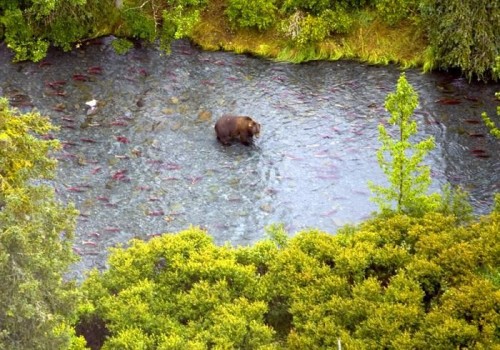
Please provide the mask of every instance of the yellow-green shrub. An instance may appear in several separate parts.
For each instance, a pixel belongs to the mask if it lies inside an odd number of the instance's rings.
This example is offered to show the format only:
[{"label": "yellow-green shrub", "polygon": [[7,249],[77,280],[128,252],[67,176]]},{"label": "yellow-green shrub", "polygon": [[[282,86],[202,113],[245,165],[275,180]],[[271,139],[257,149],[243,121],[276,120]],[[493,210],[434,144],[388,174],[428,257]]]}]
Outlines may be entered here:
[{"label": "yellow-green shrub", "polygon": [[[262,345],[270,345],[273,340],[273,330],[263,322],[268,305],[264,301],[265,294],[254,265],[238,263],[234,249],[227,247],[217,247],[206,233],[200,229],[192,228],[175,235],[167,235],[153,239],[147,243],[135,239],[127,250],[114,249],[109,261],[110,268],[100,276],[96,271],[88,278],[85,288],[91,305],[83,305],[82,320],[91,323],[97,318],[103,321],[110,336],[104,343],[104,348],[115,348],[129,341],[140,341],[143,349],[176,348],[175,344],[191,344],[186,348],[203,349],[200,344],[230,348],[242,348],[255,349]],[[91,324],[80,324],[81,333],[91,328]]]},{"label": "yellow-green shrub", "polygon": [[366,349],[427,349],[430,344],[439,349],[469,348],[490,349],[500,344],[500,271],[500,213],[494,212],[466,225],[452,215],[428,213],[418,218],[401,214],[374,218],[356,227],[347,227],[332,235],[316,230],[306,230],[287,240],[282,225],[269,228],[270,238],[249,247],[215,246],[206,232],[193,228],[179,233],[156,238],[147,243],[136,241],[127,250],[115,249],[110,258],[110,268],[101,274],[94,272],[84,285],[88,300],[82,307],[80,330],[89,327],[89,320],[103,322],[109,335],[104,341],[104,348],[109,349],[139,342],[144,349],[314,349],[337,348],[339,341],[345,348]]}]

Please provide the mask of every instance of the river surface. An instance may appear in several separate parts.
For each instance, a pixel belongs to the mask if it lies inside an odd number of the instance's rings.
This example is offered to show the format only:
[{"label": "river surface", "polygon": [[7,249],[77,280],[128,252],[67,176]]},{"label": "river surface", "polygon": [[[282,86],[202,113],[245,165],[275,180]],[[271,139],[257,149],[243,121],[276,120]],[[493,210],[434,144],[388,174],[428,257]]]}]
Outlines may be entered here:
[{"label": "river surface", "polygon": [[[315,62],[297,65],[222,52],[204,52],[184,41],[175,41],[171,55],[165,55],[152,48],[135,48],[124,57],[114,53],[107,38],[87,43],[69,54],[52,50],[43,62],[11,64],[11,55],[5,47],[0,47],[0,94],[8,97],[13,105],[24,111],[35,108],[62,128],[51,136],[63,141],[64,149],[57,154],[59,166],[54,186],[61,200],[74,202],[80,211],[74,249],[82,258],[75,271],[80,274],[93,267],[104,268],[109,248],[135,237],[145,239],[161,234],[174,232],[196,225],[205,228],[218,244],[247,245],[264,238],[266,225],[283,222],[290,235],[309,226],[333,233],[344,224],[360,222],[378,208],[369,199],[368,181],[387,184],[374,155],[379,146],[377,126],[389,117],[383,106],[387,94],[394,90],[400,71],[396,66],[376,67],[353,62]],[[476,214],[483,214],[491,211],[492,193],[500,191],[500,142],[489,135],[479,116],[484,111],[496,115],[494,92],[500,90],[500,85],[477,83],[469,84],[462,78],[446,74],[422,74],[417,70],[408,70],[405,75],[419,95],[420,104],[414,115],[420,129],[416,141],[433,135],[438,145],[425,160],[432,166],[433,182],[431,191],[439,191],[444,183],[459,185],[469,191]],[[226,148],[216,141],[213,126],[217,118],[226,113],[251,116],[262,124],[262,135],[250,148],[236,143]],[[85,103],[96,99],[94,109]]]}]

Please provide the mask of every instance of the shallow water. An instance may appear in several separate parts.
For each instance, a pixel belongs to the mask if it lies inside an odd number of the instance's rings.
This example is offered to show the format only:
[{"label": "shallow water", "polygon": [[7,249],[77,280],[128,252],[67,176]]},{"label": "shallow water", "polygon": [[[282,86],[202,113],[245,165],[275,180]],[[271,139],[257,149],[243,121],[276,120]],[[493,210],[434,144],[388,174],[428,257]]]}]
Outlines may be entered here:
[{"label": "shallow water", "polygon": [[[53,135],[64,143],[64,150],[57,155],[60,165],[54,186],[62,200],[75,202],[80,212],[75,250],[83,257],[76,270],[81,273],[92,267],[104,268],[107,248],[135,237],[144,239],[166,232],[175,232],[196,224],[206,228],[217,243],[250,244],[265,237],[264,226],[283,222],[291,234],[306,227],[315,227],[331,233],[346,223],[358,223],[377,208],[369,199],[368,180],[384,185],[385,179],[376,161],[375,151],[379,147],[377,125],[387,121],[388,114],[383,107],[385,96],[394,89],[400,72],[395,66],[377,67],[351,62],[317,62],[298,65],[274,62],[230,53],[200,51],[185,41],[175,42],[171,56],[166,56],[151,48],[137,48],[125,56],[116,55],[109,45],[109,39],[102,39],[69,53],[51,52],[43,63],[12,64],[6,47],[0,47],[0,94],[8,96],[13,104],[25,111],[35,107],[62,128]],[[482,111],[495,115],[494,91],[500,90],[500,85],[468,84],[463,79],[444,74],[422,74],[415,69],[406,72],[409,83],[419,92],[420,104],[415,114],[419,127],[418,139],[434,135],[437,145],[426,160],[433,168],[433,190],[437,191],[446,181],[469,190],[476,214],[490,212],[493,192],[500,191],[500,142],[489,135],[479,118]],[[224,113],[250,115],[262,124],[262,134],[252,147],[235,144],[227,148],[217,143],[212,126],[216,119]],[[85,102],[97,99],[97,108],[91,112]]]}]

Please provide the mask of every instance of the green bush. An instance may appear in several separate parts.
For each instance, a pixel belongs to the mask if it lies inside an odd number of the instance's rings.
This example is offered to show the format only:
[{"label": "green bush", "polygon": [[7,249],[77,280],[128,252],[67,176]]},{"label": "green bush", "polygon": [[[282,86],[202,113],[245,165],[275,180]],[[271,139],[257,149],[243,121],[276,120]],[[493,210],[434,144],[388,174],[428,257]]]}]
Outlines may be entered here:
[{"label": "green bush", "polygon": [[130,8],[123,11],[123,17],[126,28],[128,28],[127,32],[134,38],[151,42],[155,41],[156,35],[157,24],[154,18],[138,8]]},{"label": "green bush", "polygon": [[[78,40],[85,39],[96,35],[96,31],[102,30],[102,26],[111,22],[110,9],[115,7],[108,2],[95,3],[96,0],[55,0],[51,1],[20,2],[16,1],[0,3],[0,22],[4,27],[5,40],[9,47],[15,53],[14,60],[19,61],[27,60],[38,61],[45,57],[50,44],[61,48],[65,51],[69,51]],[[100,35],[108,33],[99,32]]]},{"label": "green bush", "polygon": [[275,4],[275,0],[228,0],[228,5],[225,13],[233,25],[241,27],[252,27],[257,28],[260,30],[264,30],[270,28],[275,22],[277,9]]},{"label": "green bush", "polygon": [[326,0],[281,0],[280,3],[280,11],[286,13],[293,13],[297,11],[303,11],[311,13],[315,15],[319,15],[326,10],[353,10],[372,5],[373,0],[338,0],[334,1]]},{"label": "green bush", "polygon": [[477,221],[463,226],[455,216],[432,213],[416,218],[403,215],[371,219],[357,227],[347,227],[332,235],[315,230],[306,230],[287,240],[282,226],[270,227],[270,238],[248,247],[215,246],[206,232],[193,228],[177,234],[167,234],[147,242],[133,241],[130,248],[112,250],[109,269],[101,274],[94,271],[83,287],[88,299],[82,307],[80,329],[91,328],[84,320],[98,320],[104,324],[108,335],[102,338],[104,349],[121,348],[164,349],[314,349],[337,348],[339,343],[346,348],[365,349],[427,349],[430,344],[439,349],[472,348],[485,349],[500,345],[500,286],[499,282],[500,250],[500,213],[494,212]]},{"label": "green bush", "polygon": [[129,40],[122,38],[115,38],[111,43],[111,44],[113,48],[118,54],[123,55],[130,51],[134,46],[133,42]]},{"label": "green bush", "polygon": [[82,25],[79,18],[73,17],[69,15],[67,16],[60,16],[56,18],[51,22],[49,31],[47,34],[48,39],[54,46],[59,47],[65,51],[69,51],[73,48],[73,44],[82,38],[89,33],[86,27]]},{"label": "green bush", "polygon": [[415,17],[418,13],[418,3],[414,0],[375,0],[375,7],[379,16],[387,23],[390,25],[394,25],[400,22],[409,18]]},{"label": "green bush", "polygon": [[294,13],[297,11],[303,11],[310,12],[317,15],[330,8],[331,4],[329,0],[283,0],[280,9],[282,12],[289,13]]},{"label": "green bush", "polygon": [[200,11],[196,7],[187,9],[181,5],[178,6],[168,11],[164,9],[162,16],[163,18],[163,22],[160,33],[160,47],[164,52],[170,53],[170,47],[172,40],[187,37],[192,33],[193,29],[200,20]]},{"label": "green bush", "polygon": [[334,11],[332,10],[325,10],[318,16],[300,11],[296,12],[285,20],[281,21],[281,32],[292,40],[293,43],[299,46],[307,45],[319,42],[326,39],[331,33],[347,33],[351,27],[353,22],[350,16],[345,11],[341,10]]},{"label": "green bush", "polygon": [[[82,320],[102,320],[110,334],[104,342],[104,349],[118,348],[123,344],[134,344],[144,349],[178,349],[181,343],[184,349],[203,349],[207,347],[256,349],[273,344],[273,330],[263,322],[267,307],[264,301],[265,291],[257,277],[255,265],[237,263],[235,251],[228,247],[216,247],[209,236],[203,231],[193,228],[175,235],[166,235],[148,242],[134,241],[127,250],[114,249],[109,261],[110,267],[102,276],[95,271],[86,282],[84,288],[89,298],[89,304],[82,306]],[[85,333],[85,329],[91,329],[91,325],[79,324],[80,332]]]},{"label": "green bush", "polygon": [[45,57],[50,44],[61,48],[65,51],[71,50],[75,44],[85,40],[106,35],[115,35],[119,37],[132,38],[152,42],[160,38],[160,47],[168,52],[171,40],[187,36],[199,19],[199,12],[206,4],[207,0],[179,0],[166,2],[161,0],[143,1],[134,0],[122,2],[120,7],[115,6],[115,1],[83,0],[54,0],[50,1],[16,1],[0,2],[0,38],[4,39],[8,46],[15,54],[14,61],[20,61],[27,60],[38,61]]},{"label": "green bush", "polygon": [[[498,275],[500,244],[494,243],[499,227],[499,215],[494,215],[476,224],[465,227],[457,226],[455,219],[437,214],[429,214],[419,220],[400,215],[389,219],[375,219],[362,224],[356,234],[340,232],[333,238],[317,232],[303,233],[290,241],[287,252],[282,251],[270,268],[268,276],[279,275],[279,279],[274,279],[273,289],[278,290],[290,280],[288,298],[294,325],[288,337],[289,349],[318,349],[335,346],[339,337],[346,348],[393,349],[409,348],[426,349],[431,344],[437,348],[489,348],[491,344],[500,344],[500,335],[494,331],[500,325],[499,288],[480,272],[486,266]],[[474,295],[481,284],[483,289],[480,302]],[[480,253],[490,243],[493,249]],[[453,301],[458,292],[463,300]],[[469,313],[477,307],[478,313]],[[456,308],[454,312],[447,311]]]},{"label": "green bush", "polygon": [[31,60],[35,62],[39,61],[45,57],[49,46],[49,42],[37,36],[33,29],[23,15],[22,11],[18,9],[11,10],[6,10],[2,17],[0,15],[0,22],[4,27],[5,42],[8,48],[14,52],[14,61],[18,61]]}]

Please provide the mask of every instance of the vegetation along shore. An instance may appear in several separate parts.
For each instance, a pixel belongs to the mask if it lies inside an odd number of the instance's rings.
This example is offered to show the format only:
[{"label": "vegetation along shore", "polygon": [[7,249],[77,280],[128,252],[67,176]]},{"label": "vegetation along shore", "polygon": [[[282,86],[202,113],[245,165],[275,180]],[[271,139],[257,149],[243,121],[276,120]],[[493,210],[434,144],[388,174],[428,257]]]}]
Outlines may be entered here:
[{"label": "vegetation along shore", "polygon": [[[57,128],[36,110],[22,113],[0,97],[0,279],[0,349],[323,349],[500,349],[500,197],[497,193],[490,213],[475,218],[465,192],[445,186],[440,193],[428,193],[431,182],[430,168],[423,164],[425,156],[436,146],[433,137],[413,143],[418,126],[412,117],[419,98],[403,73],[384,104],[391,116],[379,129],[380,148],[376,157],[387,179],[387,188],[371,182],[370,190],[380,210],[362,224],[344,226],[334,235],[308,228],[290,237],[282,224],[267,227],[268,238],[246,247],[217,246],[207,231],[193,226],[175,234],[163,234],[148,241],[133,240],[125,247],[113,248],[106,271],[91,271],[81,284],[67,277],[69,269],[78,258],[72,248],[78,213],[74,205],[61,202],[47,180],[53,178],[58,165],[53,153],[62,149],[62,143],[49,135]],[[354,59],[375,64],[396,63],[403,67],[456,70],[471,80],[496,81],[500,76],[500,1],[483,0],[145,0],[40,0],[0,0],[0,39],[11,49],[14,61],[42,61],[51,45],[67,52],[100,36],[115,36],[113,47],[122,54],[134,45],[158,45],[167,52],[173,39],[188,38],[206,50],[226,50],[293,62],[316,60]],[[495,136],[499,137],[497,119],[482,115]]]},{"label": "vegetation along shore", "polygon": [[421,0],[236,0],[177,0],[173,1],[151,0],[142,1],[132,0],[59,0],[50,2],[28,1],[10,1],[0,6],[0,37],[14,53],[14,60],[42,60],[51,44],[67,51],[93,38],[109,35],[117,36],[115,47],[119,52],[125,52],[134,42],[153,43],[159,42],[162,49],[168,51],[171,40],[186,37],[207,50],[227,50],[294,62],[317,60],[355,59],[373,64],[396,63],[404,67],[421,67],[427,71],[435,69],[457,69],[470,79],[497,80],[500,73],[494,69],[496,59],[500,54],[500,6],[498,2],[485,0],[447,1]]}]

